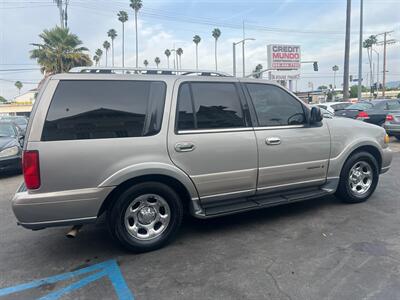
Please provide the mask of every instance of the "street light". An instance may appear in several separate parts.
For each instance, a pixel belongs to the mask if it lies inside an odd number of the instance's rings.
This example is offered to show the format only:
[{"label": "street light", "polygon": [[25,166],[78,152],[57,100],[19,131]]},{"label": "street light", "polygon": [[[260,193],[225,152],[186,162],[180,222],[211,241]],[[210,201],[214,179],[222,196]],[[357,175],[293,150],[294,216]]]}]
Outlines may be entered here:
[{"label": "street light", "polygon": [[233,75],[236,76],[236,45],[242,43],[242,55],[243,73],[243,77],[245,77],[245,41],[249,41],[250,40],[254,41],[256,39],[252,38],[246,38],[242,40],[233,44]]}]

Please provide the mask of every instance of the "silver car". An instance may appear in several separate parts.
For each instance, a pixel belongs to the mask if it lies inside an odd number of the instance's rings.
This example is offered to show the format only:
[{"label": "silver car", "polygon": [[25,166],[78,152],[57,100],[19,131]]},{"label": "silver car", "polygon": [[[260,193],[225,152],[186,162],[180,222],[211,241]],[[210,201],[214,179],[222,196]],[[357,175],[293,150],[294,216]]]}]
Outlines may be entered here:
[{"label": "silver car", "polygon": [[24,181],[12,200],[12,207],[20,225],[35,230],[55,226],[80,225],[93,222],[106,213],[109,229],[114,238],[131,251],[139,252],[154,250],[168,243],[176,234],[181,224],[183,214],[187,212],[197,218],[210,218],[335,194],[345,202],[356,203],[366,201],[377,188],[379,175],[389,170],[392,158],[384,128],[349,119],[339,118],[323,118],[319,108],[310,108],[289,91],[274,83],[257,79],[238,79],[222,73],[202,71],[134,70],[120,74],[115,70],[88,68],[50,77],[41,89],[33,109],[26,134],[23,157]]},{"label": "silver car", "polygon": [[388,134],[392,136],[395,136],[397,140],[400,140],[400,110],[396,110],[394,111],[390,111],[386,116],[385,122],[383,125],[383,126]]}]

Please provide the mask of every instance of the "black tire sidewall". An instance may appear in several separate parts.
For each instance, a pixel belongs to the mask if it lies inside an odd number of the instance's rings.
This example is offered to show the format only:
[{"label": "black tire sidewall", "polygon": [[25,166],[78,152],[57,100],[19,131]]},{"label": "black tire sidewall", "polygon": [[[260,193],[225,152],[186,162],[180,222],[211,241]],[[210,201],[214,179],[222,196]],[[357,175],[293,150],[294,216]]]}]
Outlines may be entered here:
[{"label": "black tire sidewall", "polygon": [[[140,183],[129,188],[121,194],[114,204],[108,217],[108,222],[110,231],[114,238],[119,241],[122,246],[133,252],[143,252],[155,250],[169,243],[176,234],[181,224],[183,213],[183,206],[180,197],[175,191],[165,184],[157,182],[146,182],[144,183]],[[139,240],[130,235],[125,226],[124,219],[126,210],[132,201],[139,196],[144,194],[156,194],[161,196],[169,205],[171,216],[170,222],[164,232],[157,238],[147,241]]]},{"label": "black tire sidewall", "polygon": [[[374,192],[377,186],[379,179],[379,175],[378,164],[374,156],[367,152],[355,152],[352,156],[348,158],[343,167],[340,177],[339,188],[338,186],[337,196],[341,198],[344,202],[351,203],[358,203],[366,201]],[[373,174],[372,186],[370,188],[366,193],[361,196],[356,196],[351,192],[350,187],[348,183],[348,179],[349,173],[351,169],[356,163],[361,161],[364,161],[370,164]]]}]

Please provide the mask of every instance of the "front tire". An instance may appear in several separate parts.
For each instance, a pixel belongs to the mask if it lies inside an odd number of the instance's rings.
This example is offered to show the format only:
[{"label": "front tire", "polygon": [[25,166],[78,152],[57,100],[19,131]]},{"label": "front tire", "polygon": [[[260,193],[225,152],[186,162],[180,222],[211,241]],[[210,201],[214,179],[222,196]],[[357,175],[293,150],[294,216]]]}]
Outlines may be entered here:
[{"label": "front tire", "polygon": [[336,194],[341,200],[347,203],[358,203],[366,201],[373,193],[377,186],[379,178],[378,164],[374,156],[367,152],[362,151],[354,154],[346,161],[341,172],[339,185]]},{"label": "front tire", "polygon": [[150,251],[158,249],[166,245],[174,238],[178,231],[182,221],[183,211],[183,206],[180,197],[175,191],[165,184],[157,182],[144,182],[129,188],[120,195],[111,209],[108,213],[108,223],[111,234],[121,245],[130,251],[138,253]]}]

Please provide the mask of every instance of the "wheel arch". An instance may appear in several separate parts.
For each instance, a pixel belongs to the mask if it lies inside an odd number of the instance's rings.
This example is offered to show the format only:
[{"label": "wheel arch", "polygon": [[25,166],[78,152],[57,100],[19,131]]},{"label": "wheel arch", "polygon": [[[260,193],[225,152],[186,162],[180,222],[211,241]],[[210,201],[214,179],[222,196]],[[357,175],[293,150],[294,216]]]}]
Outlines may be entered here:
[{"label": "wheel arch", "polygon": [[378,148],[374,146],[370,145],[363,145],[353,150],[348,156],[346,160],[346,161],[353,155],[358,152],[367,152],[371,154],[376,160],[378,163],[378,171],[379,173],[382,166],[382,155]]},{"label": "wheel arch", "polygon": [[178,169],[172,166],[164,167],[166,166],[154,168],[154,166],[147,166],[141,165],[139,169],[138,166],[131,167],[127,170],[120,171],[106,179],[100,186],[114,186],[113,190],[109,193],[99,209],[98,217],[111,207],[117,197],[129,187],[144,182],[153,181],[163,183],[174,189],[182,198],[185,209],[194,210],[193,201],[198,200],[198,193],[193,183],[187,175]]}]

